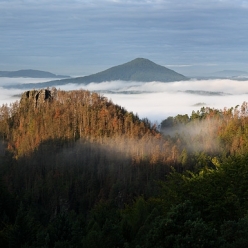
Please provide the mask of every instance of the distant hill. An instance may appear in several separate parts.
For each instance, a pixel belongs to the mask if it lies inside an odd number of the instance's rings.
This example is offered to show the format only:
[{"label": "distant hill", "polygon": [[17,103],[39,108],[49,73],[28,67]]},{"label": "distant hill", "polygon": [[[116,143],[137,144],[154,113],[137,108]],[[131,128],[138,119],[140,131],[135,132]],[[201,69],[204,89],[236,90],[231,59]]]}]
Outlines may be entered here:
[{"label": "distant hill", "polygon": [[236,70],[225,70],[221,71],[218,71],[210,74],[210,76],[219,77],[228,78],[233,77],[237,77],[248,76],[248,72],[244,71]]},{"label": "distant hill", "polygon": [[30,78],[69,78],[69,76],[61,75],[56,75],[52,73],[44,71],[28,69],[27,70],[9,71],[0,71],[0,77],[8,77],[15,78],[19,77]]},{"label": "distant hill", "polygon": [[[190,79],[174,71],[163,66],[157,64],[147,59],[141,58],[137,58],[122,65],[115,66],[104,71],[94,74],[88,76],[66,79],[58,80],[42,83],[36,84],[36,87],[49,87],[59,85],[64,85],[69,83],[78,84],[87,84],[93,82],[98,83],[106,81],[113,81],[118,80],[127,81],[150,82],[152,81],[169,82],[186,80]],[[26,84],[21,88],[27,88],[33,85]]]},{"label": "distant hill", "polygon": [[186,77],[178,73],[163,66],[157,64],[147,59],[142,58],[138,58],[131,61],[121,65],[116,66],[101,72],[88,76],[77,78],[77,80],[86,83],[94,82],[111,81],[115,80],[132,81],[146,82],[157,81],[166,82],[186,80],[188,79]]}]

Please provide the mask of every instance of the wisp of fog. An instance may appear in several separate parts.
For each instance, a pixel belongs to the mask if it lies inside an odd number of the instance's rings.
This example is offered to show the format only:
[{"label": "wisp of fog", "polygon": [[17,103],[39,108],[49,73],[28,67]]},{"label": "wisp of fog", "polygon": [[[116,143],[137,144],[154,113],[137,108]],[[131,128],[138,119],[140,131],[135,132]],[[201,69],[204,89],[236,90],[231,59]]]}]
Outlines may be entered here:
[{"label": "wisp of fog", "polygon": [[[244,101],[248,101],[248,81],[242,81],[226,79],[210,79],[208,80],[193,80],[167,83],[157,82],[137,82],[115,81],[96,83],[92,83],[85,85],[70,84],[58,86],[56,86],[58,89],[69,90],[83,89],[97,92],[111,100],[116,104],[120,105],[130,111],[142,118],[147,118],[153,122],[157,122],[159,123],[164,119],[170,116],[175,116],[178,114],[191,114],[193,110],[196,111],[203,107],[209,107],[219,109],[234,107],[237,105],[241,105]],[[17,83],[21,84],[26,83],[34,83],[34,89],[35,87],[35,83],[49,81],[49,79],[33,79],[19,78],[12,79],[4,78],[0,78],[0,104],[16,101],[19,97],[13,97],[23,92],[23,90],[17,89],[6,89],[4,86]]]}]

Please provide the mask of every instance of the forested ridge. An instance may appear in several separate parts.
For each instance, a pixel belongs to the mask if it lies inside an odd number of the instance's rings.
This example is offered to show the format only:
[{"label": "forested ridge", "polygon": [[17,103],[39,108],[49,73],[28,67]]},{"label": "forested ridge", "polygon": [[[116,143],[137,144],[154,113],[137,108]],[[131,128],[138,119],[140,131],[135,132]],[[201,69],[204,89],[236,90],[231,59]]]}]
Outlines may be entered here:
[{"label": "forested ridge", "polygon": [[0,247],[170,247],[248,247],[248,142],[248,105],[245,101],[241,106],[220,110],[205,108],[194,112],[190,115],[179,115],[165,119],[158,127],[147,119],[141,119],[135,114],[124,109],[99,94],[83,90],[71,91],[62,91],[54,88],[50,90],[34,90],[23,93],[21,100],[10,105],[3,105],[0,110]]}]

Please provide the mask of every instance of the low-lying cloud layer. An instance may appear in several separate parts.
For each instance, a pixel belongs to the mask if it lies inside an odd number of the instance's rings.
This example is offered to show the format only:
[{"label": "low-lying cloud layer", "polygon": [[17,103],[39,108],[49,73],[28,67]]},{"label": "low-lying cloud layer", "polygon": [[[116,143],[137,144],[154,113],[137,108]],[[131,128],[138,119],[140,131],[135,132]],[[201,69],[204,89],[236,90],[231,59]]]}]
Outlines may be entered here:
[{"label": "low-lying cloud layer", "polygon": [[[154,122],[156,121],[159,123],[169,116],[174,116],[178,114],[191,114],[193,110],[197,111],[202,107],[209,107],[219,109],[234,107],[237,105],[241,105],[244,101],[248,101],[248,81],[241,81],[225,79],[217,79],[215,80],[196,80],[176,82],[167,83],[155,82],[144,83],[140,82],[133,82],[115,81],[99,83],[91,83],[87,85],[76,85],[70,84],[56,87],[65,90],[83,89],[91,91],[95,91],[105,96],[110,99],[115,103],[124,107],[128,110],[138,114],[140,118],[147,118]],[[14,95],[21,94],[24,90],[16,89],[9,89],[1,88],[12,83],[36,83],[46,81],[43,79],[11,79],[1,78],[0,83],[0,104],[14,102],[19,97],[13,97]]]}]

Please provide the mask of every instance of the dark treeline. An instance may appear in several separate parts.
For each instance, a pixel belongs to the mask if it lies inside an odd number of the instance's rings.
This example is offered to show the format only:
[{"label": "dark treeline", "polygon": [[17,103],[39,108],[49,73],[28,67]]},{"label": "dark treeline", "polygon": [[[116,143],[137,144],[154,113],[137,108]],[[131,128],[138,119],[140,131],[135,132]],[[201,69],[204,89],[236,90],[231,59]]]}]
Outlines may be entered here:
[{"label": "dark treeline", "polygon": [[20,101],[0,108],[0,243],[0,247],[183,247],[247,247],[248,217],[248,159],[247,134],[248,130],[247,103],[235,108],[220,110],[205,108],[191,114],[170,117],[163,121],[160,128],[115,104],[101,95],[81,90],[67,92],[54,89],[24,92]]}]

